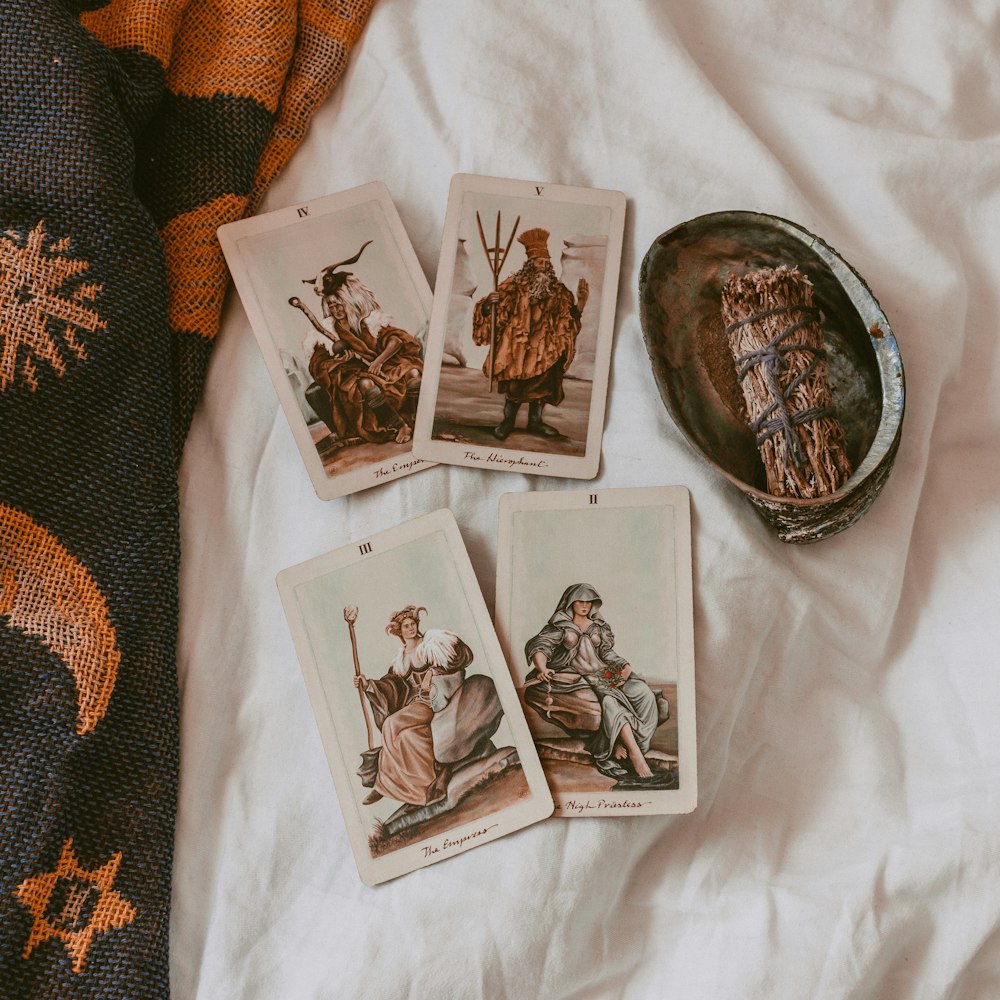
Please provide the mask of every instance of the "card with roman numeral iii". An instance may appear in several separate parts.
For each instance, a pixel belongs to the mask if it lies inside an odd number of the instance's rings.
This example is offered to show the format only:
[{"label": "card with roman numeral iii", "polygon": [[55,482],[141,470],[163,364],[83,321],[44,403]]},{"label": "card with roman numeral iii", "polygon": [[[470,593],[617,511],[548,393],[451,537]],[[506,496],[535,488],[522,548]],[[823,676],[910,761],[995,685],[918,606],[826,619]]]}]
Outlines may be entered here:
[{"label": "card with roman numeral iii", "polygon": [[566,817],[688,812],[697,802],[690,497],[683,487],[651,487],[583,492],[546,491],[503,495],[500,502],[496,612],[497,629],[556,803],[556,815]]},{"label": "card with roman numeral iii", "polygon": [[477,468],[589,479],[598,473],[613,334],[626,201],[622,192],[457,174],[451,184],[428,339],[426,375],[415,432],[414,453],[424,459]]},{"label": "card with roman numeral iii", "polygon": [[497,637],[453,515],[441,510],[281,572],[278,586],[361,877],[368,884],[379,883],[494,840],[552,815],[552,800]]},{"label": "card with roman numeral iii", "polygon": [[385,185],[377,182],[220,227],[219,240],[281,405],[316,492],[323,499],[337,498],[430,466],[412,454],[412,436],[423,371],[423,353],[431,303],[431,292]]}]

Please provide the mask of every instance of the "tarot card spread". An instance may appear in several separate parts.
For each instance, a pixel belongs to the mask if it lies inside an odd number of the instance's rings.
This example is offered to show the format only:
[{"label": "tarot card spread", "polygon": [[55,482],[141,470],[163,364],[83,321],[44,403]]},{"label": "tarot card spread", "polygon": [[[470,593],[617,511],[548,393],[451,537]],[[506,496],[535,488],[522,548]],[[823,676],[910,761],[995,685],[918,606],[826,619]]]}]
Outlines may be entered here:
[{"label": "tarot card spread", "polygon": [[280,573],[278,586],[361,876],[367,884],[376,884],[488,842],[552,815],[553,805],[535,748],[470,562],[451,511],[441,510]]},{"label": "tarot card spread", "polygon": [[596,491],[505,494],[501,499],[498,549],[497,626],[556,804],[556,816],[676,813],[692,811],[697,799],[689,492],[680,486]]},{"label": "tarot card spread", "polygon": [[457,174],[451,185],[428,341],[426,375],[415,432],[414,453],[421,458],[469,467],[593,479],[599,467],[626,203],[622,193]]},{"label": "tarot card spread", "polygon": [[342,496],[430,466],[412,455],[411,440],[423,370],[423,349],[432,295],[384,184],[372,183],[352,190],[220,227],[219,239],[275,388],[317,494],[324,500]]}]

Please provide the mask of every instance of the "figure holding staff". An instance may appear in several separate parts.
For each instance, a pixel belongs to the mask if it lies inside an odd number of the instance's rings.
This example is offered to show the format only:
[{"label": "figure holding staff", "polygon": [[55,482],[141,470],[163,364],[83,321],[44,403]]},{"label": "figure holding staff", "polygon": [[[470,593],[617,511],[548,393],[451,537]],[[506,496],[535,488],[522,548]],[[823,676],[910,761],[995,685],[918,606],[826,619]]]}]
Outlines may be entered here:
[{"label": "figure holding staff", "polygon": [[[500,245],[501,213],[497,211],[495,240],[493,248],[488,246],[479,213],[477,210],[476,215],[477,227],[483,249],[491,271],[493,288],[490,298],[494,302],[498,300],[498,281],[520,222],[520,216],[518,216],[511,231],[506,245],[501,254]],[[496,346],[496,319],[495,314],[491,309],[490,320],[490,360],[495,358]],[[493,392],[495,376],[494,366],[491,360],[488,373],[489,385],[489,391]]]},{"label": "figure holding staff", "polygon": [[[387,796],[415,808],[443,799],[454,765],[480,749],[496,730],[502,714],[491,679],[481,676],[466,680],[466,669],[473,661],[472,649],[455,633],[446,629],[421,630],[420,619],[427,609],[410,604],[391,615],[385,633],[400,639],[400,648],[382,678],[370,679],[361,672],[353,626],[358,614],[356,607],[345,608],[344,615],[350,629],[355,661],[354,683],[362,697],[367,727],[366,698],[382,736],[382,746],[362,755],[361,784],[372,789],[363,804],[372,804]],[[436,719],[447,719],[446,726],[435,726]],[[369,747],[373,736],[369,728]]]},{"label": "figure holding staff", "polygon": [[563,378],[574,357],[576,340],[581,328],[581,318],[590,292],[587,280],[580,278],[575,297],[556,275],[548,250],[549,231],[541,228],[529,229],[516,238],[525,247],[526,259],[519,270],[498,283],[499,274],[520,220],[516,223],[502,257],[499,250],[499,213],[496,246],[488,248],[477,213],[480,235],[494,278],[494,290],[476,304],[473,315],[473,342],[491,346],[482,370],[505,396],[503,418],[492,432],[497,439],[504,440],[512,433],[521,404],[528,402],[527,433],[556,438],[561,432],[541,419],[545,404],[559,405],[564,397]]}]

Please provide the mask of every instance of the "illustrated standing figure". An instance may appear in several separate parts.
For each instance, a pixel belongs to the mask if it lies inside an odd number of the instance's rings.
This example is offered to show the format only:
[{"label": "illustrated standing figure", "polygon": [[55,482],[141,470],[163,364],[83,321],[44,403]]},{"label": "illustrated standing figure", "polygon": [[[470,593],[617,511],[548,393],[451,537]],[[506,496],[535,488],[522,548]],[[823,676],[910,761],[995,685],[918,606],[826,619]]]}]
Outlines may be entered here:
[{"label": "illustrated standing figure", "polygon": [[[429,804],[444,797],[451,768],[436,761],[432,725],[435,715],[445,709],[465,682],[465,669],[473,660],[472,650],[458,635],[447,629],[420,630],[420,615],[426,608],[409,605],[390,616],[386,632],[400,639],[401,647],[385,675],[378,679],[370,679],[362,674],[355,675],[354,683],[366,695],[383,739],[371,794],[363,801],[369,805],[387,796],[414,807]],[[345,609],[345,618],[352,622],[357,615],[356,609]]]},{"label": "illustrated standing figure", "polygon": [[303,312],[313,328],[303,344],[312,378],[327,391],[336,432],[341,439],[357,438],[378,443],[393,440],[401,444],[411,439],[423,371],[422,348],[418,340],[399,327],[380,306],[372,291],[350,272],[336,270],[357,261],[370,241],[366,242],[354,257],[323,269],[315,278],[303,279],[321,299],[322,313],[331,328],[324,326],[298,297],[289,298],[289,304]]},{"label": "illustrated standing figure", "polygon": [[525,248],[527,259],[519,270],[502,281],[497,290],[477,301],[473,315],[473,340],[478,345],[491,344],[491,329],[496,329],[496,344],[485,360],[483,372],[497,380],[498,391],[505,395],[503,419],[492,431],[498,439],[505,440],[513,430],[521,403],[528,403],[527,432],[545,436],[558,436],[558,430],[541,420],[545,404],[559,405],[564,397],[563,378],[574,357],[576,340],[581,328],[581,317],[589,295],[589,287],[585,279],[580,278],[575,297],[556,275],[548,250],[549,232],[540,227],[524,231],[517,239]]},{"label": "illustrated standing figure", "polygon": [[634,674],[629,663],[614,650],[614,633],[601,614],[602,598],[590,584],[578,583],[567,588],[545,626],[526,644],[525,655],[533,670],[526,676],[529,682],[537,678],[549,685],[553,694],[566,693],[588,687],[597,695],[601,712],[601,727],[587,742],[587,748],[601,772],[617,778],[628,774],[621,765],[627,759],[638,777],[651,778],[652,772],[645,758],[659,721],[655,695],[646,682]]}]

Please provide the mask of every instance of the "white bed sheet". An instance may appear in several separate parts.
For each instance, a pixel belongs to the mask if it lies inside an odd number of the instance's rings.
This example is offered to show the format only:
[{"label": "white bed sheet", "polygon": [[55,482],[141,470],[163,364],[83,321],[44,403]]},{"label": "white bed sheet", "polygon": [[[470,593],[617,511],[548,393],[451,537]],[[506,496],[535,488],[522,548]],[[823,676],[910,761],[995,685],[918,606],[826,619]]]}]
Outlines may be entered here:
[{"label": "white bed sheet", "polygon": [[[202,1000],[298,998],[975,998],[1000,996],[1000,508],[1000,7],[986,0],[700,3],[379,0],[343,80],[262,211],[377,179],[387,182],[429,281],[434,278],[449,177],[460,171],[622,189],[629,205],[600,487],[682,483],[692,490],[700,805],[692,815],[670,818],[553,820],[372,890],[360,884],[273,580],[279,569],[442,505],[454,510],[488,601],[493,602],[497,496],[511,490],[579,488],[579,483],[442,467],[338,501],[315,498],[238,300],[231,296],[182,472],[182,767],[171,934],[174,995]],[[737,493],[692,452],[659,401],[637,320],[637,266],[654,237],[687,218],[722,209],[752,209],[789,217],[825,238],[864,275],[890,318],[905,364],[908,394],[901,449],[890,482],[869,513],[846,533],[805,548],[780,544]]]}]

